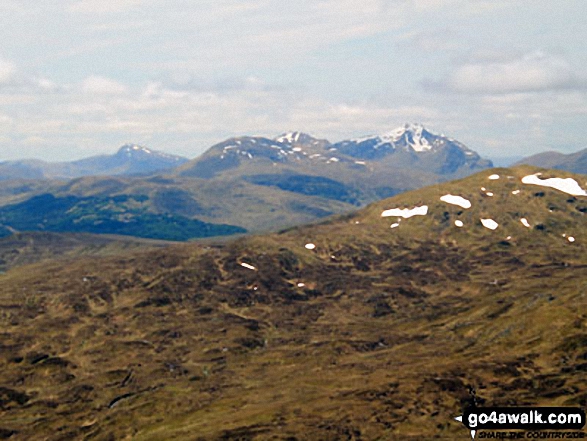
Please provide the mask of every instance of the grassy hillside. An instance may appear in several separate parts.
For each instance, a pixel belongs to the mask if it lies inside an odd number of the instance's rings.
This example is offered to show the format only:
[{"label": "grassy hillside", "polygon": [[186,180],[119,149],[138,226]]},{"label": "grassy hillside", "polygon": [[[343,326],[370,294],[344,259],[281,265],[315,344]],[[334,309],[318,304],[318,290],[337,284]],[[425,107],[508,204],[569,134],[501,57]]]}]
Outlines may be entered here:
[{"label": "grassy hillside", "polygon": [[[486,171],[469,178],[409,192],[319,225],[300,227],[272,235],[246,237],[223,245],[180,245],[160,250],[89,260],[17,268],[0,277],[0,323],[3,339],[0,360],[0,433],[13,439],[258,440],[418,439],[470,440],[469,432],[452,419],[474,401],[484,405],[587,405],[587,309],[586,196],[572,196],[554,189],[520,183],[522,177],[537,170],[527,167]],[[418,207],[428,205],[428,214],[402,219],[381,216],[386,210]],[[439,200],[448,194],[459,195],[472,203],[468,209]],[[484,227],[480,220],[491,218],[500,225],[494,231]],[[572,176],[564,172],[543,171],[541,178]],[[584,176],[574,176],[578,183],[586,189]]]}]

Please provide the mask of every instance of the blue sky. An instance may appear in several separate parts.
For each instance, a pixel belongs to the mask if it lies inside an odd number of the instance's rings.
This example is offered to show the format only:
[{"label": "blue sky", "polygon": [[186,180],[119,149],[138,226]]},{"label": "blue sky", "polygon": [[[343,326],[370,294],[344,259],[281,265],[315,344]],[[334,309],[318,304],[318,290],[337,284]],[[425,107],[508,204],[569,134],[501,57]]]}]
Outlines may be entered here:
[{"label": "blue sky", "polygon": [[434,132],[450,135],[487,157],[522,155],[548,150],[571,152],[587,147],[587,30],[584,24],[587,6],[582,0],[371,0],[166,0],[1,0],[0,13],[0,160],[32,157],[50,160],[68,160],[114,151],[127,141],[190,157],[197,156],[213,144],[233,135],[275,136],[288,130],[301,130],[333,142],[355,136],[387,132],[407,122],[421,122]]}]

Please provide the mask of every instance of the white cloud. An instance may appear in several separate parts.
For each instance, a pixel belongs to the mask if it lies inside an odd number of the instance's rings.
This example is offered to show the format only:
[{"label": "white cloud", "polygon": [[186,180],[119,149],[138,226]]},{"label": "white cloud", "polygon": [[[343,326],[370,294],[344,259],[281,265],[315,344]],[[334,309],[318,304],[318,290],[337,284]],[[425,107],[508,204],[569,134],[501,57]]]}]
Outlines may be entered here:
[{"label": "white cloud", "polygon": [[500,95],[488,95],[480,99],[480,106],[486,110],[509,119],[531,120],[532,119],[544,122],[552,122],[558,119],[565,119],[587,115],[587,95],[579,91],[565,91],[562,93],[549,93],[545,94],[533,93],[516,93]]},{"label": "white cloud", "polygon": [[13,79],[16,72],[16,68],[14,64],[8,61],[0,59],[0,85],[10,83]]},{"label": "white cloud", "polygon": [[138,6],[145,2],[145,0],[80,0],[69,5],[68,10],[75,13],[93,14],[114,13],[121,12]]},{"label": "white cloud", "polygon": [[47,143],[47,139],[44,138],[39,136],[31,136],[22,140],[23,145],[42,145]]},{"label": "white cloud", "polygon": [[[386,131],[405,122],[422,122],[457,138],[475,148],[504,146],[539,150],[550,140],[550,148],[560,145],[570,148],[583,142],[587,133],[583,121],[587,110],[586,61],[584,48],[585,29],[577,12],[583,5],[580,0],[562,0],[556,4],[545,0],[297,0],[184,0],[166,3],[160,0],[71,0],[40,2],[29,0],[0,0],[0,38],[4,43],[2,55],[15,64],[0,61],[0,106],[11,122],[0,120],[14,143],[0,144],[0,160],[7,154],[18,155],[19,140],[35,136],[46,141],[47,150],[38,149],[40,155],[80,155],[84,146],[116,148],[118,141],[151,139],[161,147],[191,156],[227,136],[246,134],[274,135],[288,129],[301,129],[335,141],[352,136]],[[418,80],[437,75],[444,93],[431,94],[418,88]],[[537,135],[531,124],[542,125],[543,134]],[[538,46],[552,52],[530,52]],[[557,123],[568,129],[561,136]]]},{"label": "white cloud", "polygon": [[108,78],[97,76],[90,76],[84,80],[82,84],[82,88],[84,92],[92,94],[105,95],[112,95],[121,94],[127,91],[127,87],[114,80]]},{"label": "white cloud", "polygon": [[514,59],[493,61],[483,61],[467,63],[456,69],[445,82],[445,86],[454,91],[468,93],[486,93],[493,94],[572,89],[585,87],[587,83],[584,76],[577,73],[568,61],[562,57],[546,54],[540,51],[536,51]]}]

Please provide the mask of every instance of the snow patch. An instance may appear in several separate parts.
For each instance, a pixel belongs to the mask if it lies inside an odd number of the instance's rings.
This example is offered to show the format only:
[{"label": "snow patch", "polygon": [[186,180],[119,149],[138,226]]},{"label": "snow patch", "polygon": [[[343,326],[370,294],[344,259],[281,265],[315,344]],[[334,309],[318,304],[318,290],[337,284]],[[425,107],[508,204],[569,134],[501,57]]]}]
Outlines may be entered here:
[{"label": "snow patch", "polygon": [[486,195],[490,197],[493,197],[494,195],[494,193],[490,192],[486,192]]},{"label": "snow patch", "polygon": [[461,220],[456,220],[455,222],[455,226],[459,227],[460,228],[461,228],[465,225],[464,224]]},{"label": "snow patch", "polygon": [[400,224],[398,223],[394,223],[389,227],[393,229],[394,228],[396,228],[400,226]]},{"label": "snow patch", "polygon": [[301,133],[296,131],[297,132],[288,132],[281,136],[276,139],[279,142],[285,143],[283,142],[293,143],[298,141],[301,135]]},{"label": "snow patch", "polygon": [[513,193],[511,194],[516,195],[520,193],[520,190],[515,190],[511,192]]},{"label": "snow patch", "polygon": [[450,195],[452,194],[448,194],[441,197],[440,200],[447,203],[459,206],[463,208],[467,209],[471,207],[471,202],[468,200],[460,196]]},{"label": "snow patch", "polygon": [[575,238],[571,236],[570,236],[566,239],[571,243],[575,242]]},{"label": "snow patch", "polygon": [[531,226],[526,218],[521,218],[520,221],[525,227],[530,228],[531,228]]},{"label": "snow patch", "polygon": [[526,184],[543,186],[553,188],[573,196],[587,196],[587,191],[581,188],[577,181],[571,178],[555,178],[541,179],[536,175],[529,175],[522,178],[522,183]]},{"label": "snow patch", "polygon": [[490,180],[496,180],[500,179],[500,176],[496,174],[494,174],[490,176],[487,178]]},{"label": "snow patch", "polygon": [[310,250],[314,250],[316,247],[316,245],[312,243],[307,243],[305,246],[306,249]]},{"label": "snow patch", "polygon": [[305,284],[300,282],[301,283],[296,284],[298,285],[296,286],[300,288],[305,287]]},{"label": "snow patch", "polygon": [[381,217],[388,217],[395,216],[405,218],[409,218],[413,216],[420,215],[426,215],[428,212],[428,208],[427,204],[422,206],[413,208],[414,209],[407,209],[409,208],[401,209],[397,208],[386,210],[382,212]]},{"label": "snow patch", "polygon": [[248,269],[256,271],[256,268],[254,266],[244,262],[240,263],[241,266]]},{"label": "snow patch", "polygon": [[481,222],[484,227],[490,229],[490,230],[494,230],[498,228],[499,224],[495,221],[494,220],[489,218],[490,219],[480,219]]}]

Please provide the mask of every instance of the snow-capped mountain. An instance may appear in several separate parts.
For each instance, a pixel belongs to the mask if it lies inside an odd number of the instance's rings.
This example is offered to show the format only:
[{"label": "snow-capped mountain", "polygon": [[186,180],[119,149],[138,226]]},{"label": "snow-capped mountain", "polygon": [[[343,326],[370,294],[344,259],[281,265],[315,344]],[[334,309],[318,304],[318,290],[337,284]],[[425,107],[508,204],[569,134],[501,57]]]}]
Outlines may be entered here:
[{"label": "snow-capped mountain", "polygon": [[421,124],[405,124],[405,125],[385,134],[368,136],[339,142],[334,145],[339,151],[354,157],[365,159],[376,159],[399,150],[408,152],[421,153],[434,152],[451,145],[455,146],[462,150],[469,156],[473,156],[477,154],[461,143],[451,138],[445,136],[435,134],[429,131]]},{"label": "snow-capped mountain", "polygon": [[[347,140],[333,144],[302,132],[287,132],[273,139],[261,137],[247,137],[231,138],[212,147],[205,154],[182,167],[180,173],[185,176],[192,176],[209,178],[229,169],[233,171],[253,162],[259,165],[288,164],[297,167],[308,165],[314,167],[318,165],[365,166],[365,171],[370,168],[414,170],[441,175],[456,175],[463,176],[492,165],[490,161],[482,159],[478,154],[461,143],[451,138],[433,133],[420,124],[407,124],[388,133]],[[353,171],[339,170],[339,173],[356,173]]]},{"label": "snow-capped mountain", "polygon": [[420,124],[405,124],[405,125],[385,134],[368,136],[339,142],[330,147],[338,153],[362,160],[373,161],[383,161],[392,166],[413,168],[432,172],[443,175],[457,173],[461,170],[476,170],[492,166],[491,161],[482,159],[478,154],[463,144],[451,138],[433,133]]},{"label": "snow-capped mountain", "polygon": [[297,168],[312,164],[331,164],[337,162],[352,162],[352,158],[337,158],[329,149],[332,145],[327,141],[318,139],[300,132],[288,132],[273,139],[262,137],[255,137],[247,136],[232,138],[226,140],[213,146],[201,156],[179,168],[178,173],[182,176],[209,178],[216,176],[228,170],[234,171],[239,170],[244,171],[251,167],[267,167],[266,171],[273,171],[271,167],[275,165]]},{"label": "snow-capped mountain", "polygon": [[291,145],[297,145],[312,146],[317,147],[324,146],[330,144],[327,140],[322,139],[318,139],[308,134],[297,131],[292,132],[287,132],[273,139],[281,143]]}]

